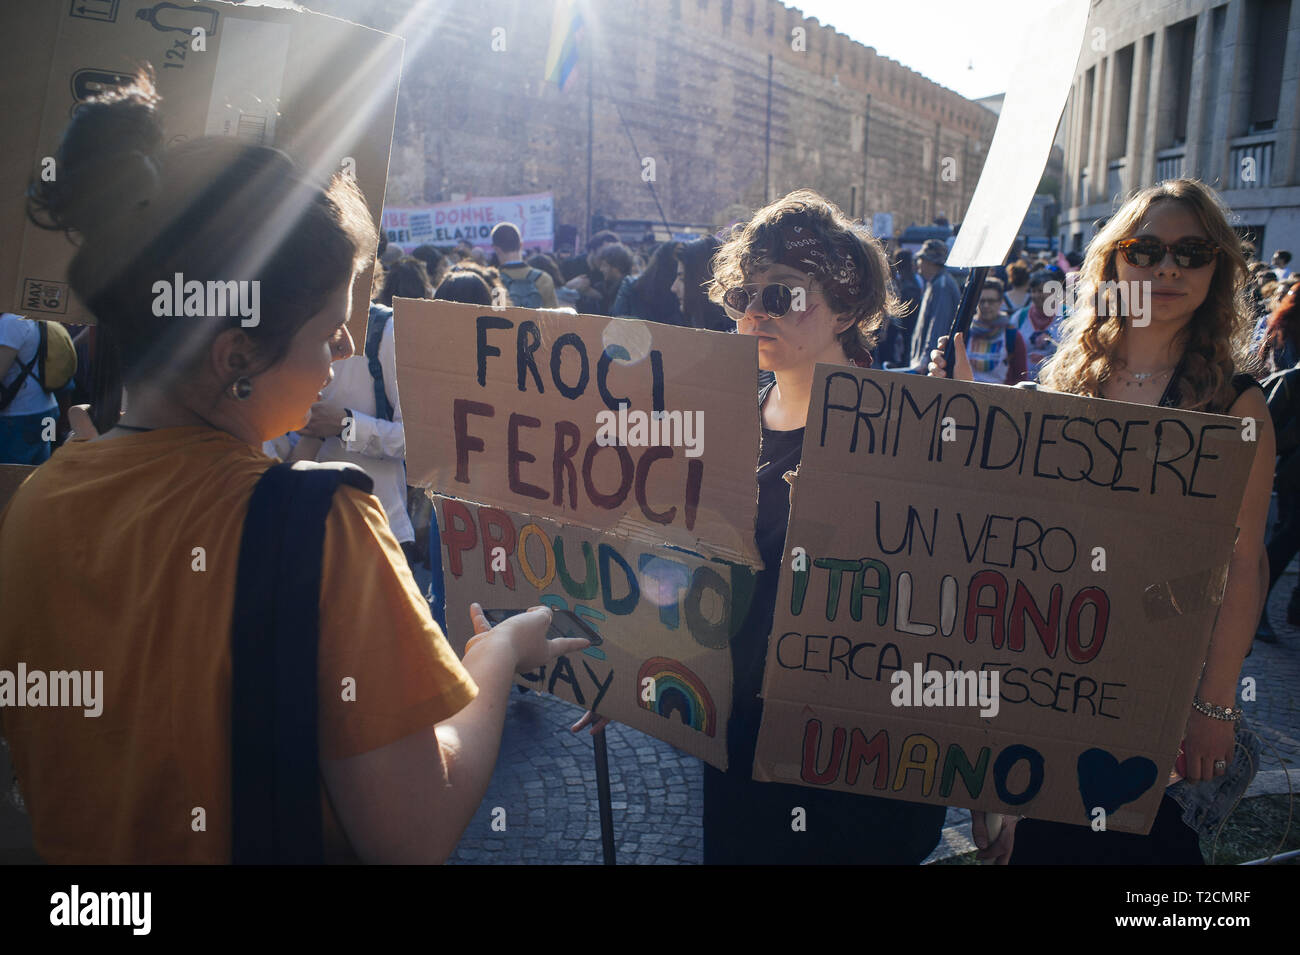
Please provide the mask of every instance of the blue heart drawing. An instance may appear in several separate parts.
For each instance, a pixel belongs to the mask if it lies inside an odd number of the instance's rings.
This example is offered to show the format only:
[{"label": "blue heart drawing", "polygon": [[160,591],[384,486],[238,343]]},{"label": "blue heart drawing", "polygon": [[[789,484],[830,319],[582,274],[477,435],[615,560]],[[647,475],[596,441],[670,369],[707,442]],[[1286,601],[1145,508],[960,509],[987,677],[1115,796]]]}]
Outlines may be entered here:
[{"label": "blue heart drawing", "polygon": [[1091,814],[1095,807],[1101,806],[1109,816],[1122,805],[1136,800],[1155,784],[1158,774],[1157,766],[1153,761],[1144,757],[1132,757],[1121,763],[1107,751],[1097,748],[1092,748],[1081,753],[1077,762],[1079,789],[1086,813]]}]

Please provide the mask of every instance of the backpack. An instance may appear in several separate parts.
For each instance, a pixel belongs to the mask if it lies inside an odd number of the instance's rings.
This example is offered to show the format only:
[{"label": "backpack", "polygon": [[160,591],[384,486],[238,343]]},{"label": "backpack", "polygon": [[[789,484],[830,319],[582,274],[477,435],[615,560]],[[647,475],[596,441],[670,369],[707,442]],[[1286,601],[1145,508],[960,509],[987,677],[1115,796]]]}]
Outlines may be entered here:
[{"label": "backpack", "polygon": [[536,283],[543,273],[539,270],[531,267],[525,276],[518,278],[512,278],[503,271],[500,273],[502,281],[506,288],[510,301],[514,306],[528,308],[540,308],[542,304],[542,297]]},{"label": "backpack", "polygon": [[379,357],[379,350],[384,330],[392,319],[393,313],[391,307],[378,304],[371,304],[369,311],[364,348],[374,389],[376,409],[376,417],[392,421],[394,411],[386,393],[382,367]]},{"label": "backpack", "polygon": [[34,320],[39,330],[39,342],[36,353],[29,363],[18,362],[20,373],[13,383],[0,389],[0,410],[6,408],[17,396],[27,378],[31,375],[44,391],[54,393],[68,385],[77,369],[77,356],[70,335],[65,327],[58,322]]}]

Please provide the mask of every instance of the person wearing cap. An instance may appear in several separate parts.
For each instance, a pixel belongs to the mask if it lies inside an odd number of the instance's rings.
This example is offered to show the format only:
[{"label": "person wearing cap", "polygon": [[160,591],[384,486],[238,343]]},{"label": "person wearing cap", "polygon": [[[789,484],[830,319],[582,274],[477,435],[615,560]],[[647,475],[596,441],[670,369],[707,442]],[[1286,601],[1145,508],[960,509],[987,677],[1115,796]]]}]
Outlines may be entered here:
[{"label": "person wearing cap", "polygon": [[912,373],[923,373],[939,337],[946,334],[957,311],[961,293],[956,282],[944,266],[949,251],[942,241],[930,239],[923,244],[916,260],[918,271],[925,283],[919,316],[913,331],[910,354],[910,366],[907,370]]}]

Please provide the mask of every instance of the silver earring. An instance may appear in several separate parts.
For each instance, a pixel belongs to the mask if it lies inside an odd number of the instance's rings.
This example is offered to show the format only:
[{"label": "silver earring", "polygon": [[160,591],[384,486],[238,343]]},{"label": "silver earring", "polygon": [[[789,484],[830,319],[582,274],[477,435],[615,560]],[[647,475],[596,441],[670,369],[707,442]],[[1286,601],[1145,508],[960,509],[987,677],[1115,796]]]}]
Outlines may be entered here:
[{"label": "silver earring", "polygon": [[251,380],[247,377],[240,377],[230,386],[229,391],[230,396],[237,400],[247,400],[251,395],[253,388]]}]

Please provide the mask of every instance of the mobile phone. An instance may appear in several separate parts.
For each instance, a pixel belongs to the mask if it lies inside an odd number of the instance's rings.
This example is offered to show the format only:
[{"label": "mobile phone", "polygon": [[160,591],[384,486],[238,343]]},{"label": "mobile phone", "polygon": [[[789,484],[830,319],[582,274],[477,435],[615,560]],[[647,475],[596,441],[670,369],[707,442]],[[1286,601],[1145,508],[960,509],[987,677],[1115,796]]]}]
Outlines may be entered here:
[{"label": "mobile phone", "polygon": [[[603,639],[573,611],[552,609],[552,619],[547,635],[548,639],[571,637],[585,638],[594,646],[602,645]],[[483,611],[488,621],[495,625],[508,618],[526,612],[527,607],[517,609],[496,609]]]}]

